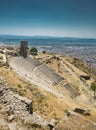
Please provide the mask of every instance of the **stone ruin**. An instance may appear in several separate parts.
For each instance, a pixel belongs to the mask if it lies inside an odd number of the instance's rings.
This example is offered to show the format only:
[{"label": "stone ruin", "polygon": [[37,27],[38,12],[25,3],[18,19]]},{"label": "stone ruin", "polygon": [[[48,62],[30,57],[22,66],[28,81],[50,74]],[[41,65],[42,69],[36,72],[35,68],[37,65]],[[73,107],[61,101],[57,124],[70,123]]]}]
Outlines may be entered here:
[{"label": "stone ruin", "polygon": [[21,41],[20,44],[20,55],[24,57],[28,57],[27,56],[28,43],[27,41]]},{"label": "stone ruin", "polygon": [[74,112],[88,116],[90,116],[90,114],[89,110],[85,110],[80,108],[76,108],[75,107]]},{"label": "stone ruin", "polygon": [[86,80],[90,80],[90,76],[86,75],[80,75],[80,78]]},{"label": "stone ruin", "polygon": [[49,122],[44,119],[40,116],[34,112],[33,113],[33,109],[32,100],[29,99],[25,97],[23,97],[18,94],[13,93],[7,85],[3,82],[1,78],[0,79],[0,103],[4,105],[3,106],[4,111],[6,111],[10,116],[14,116],[19,118],[24,121],[25,124],[37,124],[37,126],[41,126],[42,128],[50,130],[50,129],[52,126],[51,127],[48,125],[52,125],[51,122]]},{"label": "stone ruin", "polygon": [[17,114],[20,113],[18,114],[22,113],[21,114],[25,112],[23,111],[27,111],[29,114],[33,114],[33,112],[32,101],[28,99],[17,94],[15,94],[10,90],[8,86],[6,86],[1,80],[0,82],[0,102],[4,103],[5,105],[5,109],[12,112],[13,113]]}]

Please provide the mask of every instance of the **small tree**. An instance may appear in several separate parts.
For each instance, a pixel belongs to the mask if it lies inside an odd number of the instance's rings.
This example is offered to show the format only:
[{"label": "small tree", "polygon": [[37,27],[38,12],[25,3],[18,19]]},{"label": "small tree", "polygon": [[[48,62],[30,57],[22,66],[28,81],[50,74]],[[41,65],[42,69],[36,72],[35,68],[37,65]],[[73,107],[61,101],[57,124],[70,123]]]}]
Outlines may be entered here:
[{"label": "small tree", "polygon": [[90,87],[93,92],[94,90],[94,95],[95,97],[96,87],[96,82],[92,82]]},{"label": "small tree", "polygon": [[31,54],[33,55],[37,55],[38,50],[36,49],[38,48],[32,47],[30,50]]}]

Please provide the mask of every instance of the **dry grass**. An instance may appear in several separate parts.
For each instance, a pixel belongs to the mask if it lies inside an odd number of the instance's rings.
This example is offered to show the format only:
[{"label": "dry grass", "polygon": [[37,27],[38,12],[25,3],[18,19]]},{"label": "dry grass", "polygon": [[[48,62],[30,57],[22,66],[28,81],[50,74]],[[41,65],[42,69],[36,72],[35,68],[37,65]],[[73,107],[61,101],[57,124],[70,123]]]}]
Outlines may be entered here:
[{"label": "dry grass", "polygon": [[96,124],[94,125],[95,124],[91,122],[80,116],[73,114],[75,115],[71,115],[63,120],[56,128],[55,130],[78,130],[76,129],[81,130],[95,130],[96,128]]},{"label": "dry grass", "polygon": [[65,114],[65,109],[68,109],[75,105],[73,104],[67,103],[67,101],[65,101],[61,98],[58,98],[54,95],[50,93],[40,89],[38,87],[31,84],[17,74],[15,72],[8,68],[2,67],[0,67],[0,77],[3,77],[4,80],[8,85],[11,89],[13,91],[16,93],[18,93],[23,96],[25,96],[30,99],[31,99],[33,103],[33,107],[34,111],[41,115],[42,116],[46,119],[50,119],[54,118],[58,120],[62,119]]},{"label": "dry grass", "polygon": [[[11,69],[10,68],[0,67],[0,77],[3,77],[4,80],[12,90],[13,91],[20,94],[21,95],[25,96],[33,101],[33,111],[37,112],[39,114],[45,118],[45,119],[49,120],[53,118],[57,120],[63,119],[64,115],[66,114],[66,110],[72,110],[76,107],[79,105],[81,105],[78,101],[78,105],[76,104],[75,100],[64,100],[63,98],[57,97],[51,93],[38,88],[38,87],[32,84],[21,77],[17,74]],[[71,82],[72,80],[71,85],[78,87],[78,83],[74,77],[73,79],[72,75],[69,75],[65,69],[64,66],[60,66],[61,71],[58,72],[58,63],[59,61],[55,59],[54,60],[52,59],[47,65],[51,68],[55,69],[53,70],[55,71],[64,77],[66,77],[67,80],[70,84],[70,80]],[[85,70],[85,64],[81,66],[81,64],[75,63],[72,60],[71,62],[71,58],[60,57],[62,58],[62,59],[67,61],[72,70],[75,70],[75,76],[76,74],[80,74],[84,73],[81,71]],[[92,110],[91,113],[91,117],[87,117],[91,120],[96,121],[96,119],[94,115],[96,115],[96,112]],[[44,58],[45,63],[48,58],[53,56],[45,53]],[[92,75],[93,78],[94,76],[93,70],[91,74],[91,69],[89,72],[88,70],[88,74]],[[41,60],[43,59],[41,54]],[[89,85],[91,81],[87,84]],[[86,74],[87,72],[87,71],[85,72]],[[75,64],[75,68],[74,66]],[[64,72],[65,70],[65,74]],[[78,76],[77,77],[78,79]],[[80,85],[79,86],[80,88]],[[86,104],[85,105],[86,107]]]},{"label": "dry grass", "polygon": [[96,70],[85,63],[79,59],[70,57],[66,57],[66,60],[75,66],[79,69],[81,70],[96,80]]}]

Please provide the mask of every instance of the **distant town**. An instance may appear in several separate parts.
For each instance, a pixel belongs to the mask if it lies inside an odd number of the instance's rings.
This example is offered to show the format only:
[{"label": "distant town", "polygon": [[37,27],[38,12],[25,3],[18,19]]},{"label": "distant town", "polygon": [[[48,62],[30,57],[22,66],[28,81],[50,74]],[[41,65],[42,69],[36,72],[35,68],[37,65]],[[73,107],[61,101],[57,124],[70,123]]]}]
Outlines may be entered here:
[{"label": "distant town", "polygon": [[59,53],[67,55],[72,55],[70,56],[76,57],[86,62],[87,62],[87,64],[91,66],[96,68],[96,39],[86,38],[80,38],[64,37],[56,37],[40,36],[23,36],[7,35],[0,35],[0,45],[19,45],[19,44],[22,39],[28,41],[29,46],[32,47],[32,46],[37,48],[38,50],[42,52],[43,51],[54,53]]}]

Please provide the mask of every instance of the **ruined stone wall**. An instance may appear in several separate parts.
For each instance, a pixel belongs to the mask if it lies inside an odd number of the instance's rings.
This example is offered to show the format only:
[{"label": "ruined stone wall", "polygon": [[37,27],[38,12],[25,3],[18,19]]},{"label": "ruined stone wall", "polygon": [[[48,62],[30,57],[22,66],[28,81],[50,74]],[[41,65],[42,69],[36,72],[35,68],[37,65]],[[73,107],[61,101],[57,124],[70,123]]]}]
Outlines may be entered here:
[{"label": "ruined stone wall", "polygon": [[6,111],[7,110],[11,112],[17,114],[19,114],[19,112],[26,111],[28,111],[31,115],[33,113],[32,108],[32,101],[24,97],[17,95],[19,94],[14,94],[6,85],[5,86],[3,82],[0,82],[0,101],[5,104]]},{"label": "ruined stone wall", "polygon": [[4,104],[3,105],[4,110],[8,113],[10,113],[10,115],[13,115],[23,120],[25,123],[25,124],[29,123],[27,124],[38,124],[36,125],[40,126],[45,129],[49,130],[51,128],[47,125],[49,125],[49,122],[48,122],[40,116],[34,112],[33,111],[32,105],[32,101],[24,97],[17,95],[19,94],[14,94],[4,82],[0,79],[0,103]]},{"label": "ruined stone wall", "polygon": [[28,43],[27,41],[21,41],[20,44],[20,55],[24,57],[28,57],[27,56]]}]

